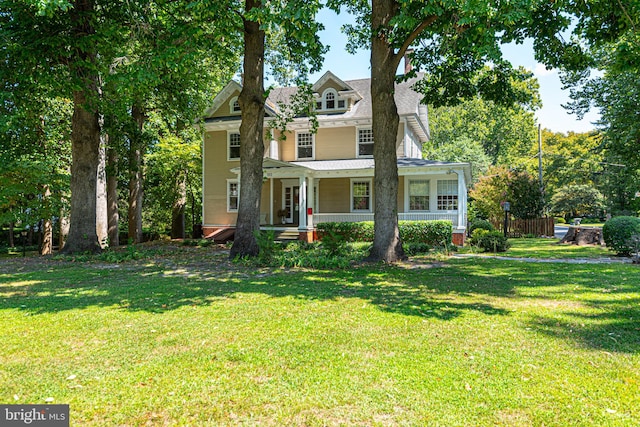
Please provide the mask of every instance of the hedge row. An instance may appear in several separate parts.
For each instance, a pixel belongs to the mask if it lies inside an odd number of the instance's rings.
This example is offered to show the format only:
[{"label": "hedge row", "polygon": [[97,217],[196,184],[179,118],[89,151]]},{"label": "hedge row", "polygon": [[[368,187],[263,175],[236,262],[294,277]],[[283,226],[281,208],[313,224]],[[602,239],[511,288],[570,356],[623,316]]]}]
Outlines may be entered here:
[{"label": "hedge row", "polygon": [[[443,246],[451,244],[452,240],[452,225],[450,221],[442,220],[435,220],[433,221],[399,221],[399,230],[401,239],[405,243],[423,243],[433,246]],[[374,222],[370,221],[364,222],[331,222],[321,223],[316,226],[320,236],[326,233],[333,233],[341,236],[347,241],[366,241],[371,242],[374,238]]]}]

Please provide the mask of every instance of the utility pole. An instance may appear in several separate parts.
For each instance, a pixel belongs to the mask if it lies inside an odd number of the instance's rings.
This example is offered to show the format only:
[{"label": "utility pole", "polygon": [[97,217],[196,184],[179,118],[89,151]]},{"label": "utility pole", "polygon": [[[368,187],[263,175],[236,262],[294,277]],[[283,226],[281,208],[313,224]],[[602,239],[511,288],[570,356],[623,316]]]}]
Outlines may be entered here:
[{"label": "utility pole", "polygon": [[542,134],[541,125],[539,122],[538,127],[538,162],[539,182],[541,194],[544,194],[543,180],[542,161]]}]

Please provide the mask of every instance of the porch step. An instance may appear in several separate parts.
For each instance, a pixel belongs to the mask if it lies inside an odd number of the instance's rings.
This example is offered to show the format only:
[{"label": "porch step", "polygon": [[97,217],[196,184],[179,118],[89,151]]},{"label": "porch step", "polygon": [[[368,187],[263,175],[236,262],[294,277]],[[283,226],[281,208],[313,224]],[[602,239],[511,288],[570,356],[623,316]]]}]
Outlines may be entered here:
[{"label": "porch step", "polygon": [[235,228],[222,228],[216,230],[210,234],[204,237],[205,239],[209,239],[214,241],[215,243],[219,243],[223,244],[228,242],[234,240],[235,234]]},{"label": "porch step", "polygon": [[299,240],[299,233],[297,229],[286,229],[284,230],[275,232],[275,236],[276,240],[283,241]]}]

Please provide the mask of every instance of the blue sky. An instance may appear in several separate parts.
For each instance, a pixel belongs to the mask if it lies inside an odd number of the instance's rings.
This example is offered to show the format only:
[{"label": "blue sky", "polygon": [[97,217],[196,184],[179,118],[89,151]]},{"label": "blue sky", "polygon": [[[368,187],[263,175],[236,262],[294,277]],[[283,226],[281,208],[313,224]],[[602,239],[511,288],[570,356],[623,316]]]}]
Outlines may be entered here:
[{"label": "blue sky", "polygon": [[[543,106],[536,114],[537,122],[541,124],[543,128],[548,128],[555,132],[585,132],[595,128],[592,122],[598,119],[597,113],[591,112],[581,121],[563,109],[561,105],[569,101],[569,90],[562,90],[562,85],[556,70],[546,70],[544,66],[535,60],[531,41],[523,45],[507,46],[503,51],[504,55],[515,66],[522,66],[533,71],[540,84],[540,93]],[[366,78],[370,77],[369,52],[362,50],[353,55],[348,54],[345,50],[347,38],[340,30],[341,26],[350,21],[350,17],[345,13],[338,15],[324,8],[319,15],[318,19],[325,25],[325,29],[320,35],[323,43],[330,46],[330,50],[325,57],[323,70],[309,77],[312,82],[329,70],[344,80]]]}]

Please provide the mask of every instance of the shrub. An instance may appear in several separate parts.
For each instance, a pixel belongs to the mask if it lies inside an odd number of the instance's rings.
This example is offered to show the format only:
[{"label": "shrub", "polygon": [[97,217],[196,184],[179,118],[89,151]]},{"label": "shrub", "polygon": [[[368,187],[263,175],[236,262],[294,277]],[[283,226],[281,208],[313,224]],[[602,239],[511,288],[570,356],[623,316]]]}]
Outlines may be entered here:
[{"label": "shrub", "polygon": [[471,233],[472,234],[474,230],[479,229],[483,229],[489,231],[494,231],[494,227],[488,220],[482,219],[474,219],[469,226],[469,233]]},{"label": "shrub", "polygon": [[471,232],[471,236],[468,243],[472,245],[478,245],[479,241],[484,235],[488,234],[491,230],[489,230],[482,228],[477,228]]},{"label": "shrub", "polygon": [[268,230],[266,231],[256,231],[254,235],[255,235],[259,250],[258,258],[259,262],[263,264],[267,264],[271,262],[275,254],[282,246],[276,241],[275,236],[275,232],[272,230]]},{"label": "shrub", "polygon": [[399,221],[399,231],[401,240],[406,243],[423,243],[435,247],[448,247],[452,241],[452,225],[450,221],[442,220],[436,220],[432,221]]},{"label": "shrub", "polygon": [[420,243],[413,242],[409,243],[403,243],[403,249],[406,255],[410,256],[427,253],[428,253],[432,247],[425,243]]},{"label": "shrub", "polygon": [[554,217],[554,220],[556,224],[566,224],[566,219],[563,217]]},{"label": "shrub", "polygon": [[605,223],[603,227],[603,237],[607,247],[615,251],[618,255],[629,256],[635,248],[634,237],[640,236],[640,218],[629,216],[621,216],[612,218]]},{"label": "shrub", "polygon": [[341,235],[329,229],[323,236],[322,241],[322,247],[326,249],[329,255],[333,256],[341,254],[345,252],[347,245],[346,239]]},{"label": "shrub", "polygon": [[498,231],[489,231],[482,234],[478,239],[478,246],[482,248],[485,252],[504,252],[511,246],[504,234]]},{"label": "shrub", "polygon": [[[405,243],[423,243],[435,247],[444,247],[450,245],[452,240],[452,226],[450,221],[440,220],[434,221],[399,221],[399,231],[401,239]],[[374,222],[337,223],[336,222],[318,223],[317,228],[323,240],[332,233],[342,237],[345,242],[372,242],[374,237]]]},{"label": "shrub", "polygon": [[322,238],[330,233],[333,233],[343,237],[346,242],[354,242],[358,241],[365,242],[372,242],[374,238],[374,223],[370,221],[364,222],[330,222],[317,224],[316,228],[321,234]]}]

